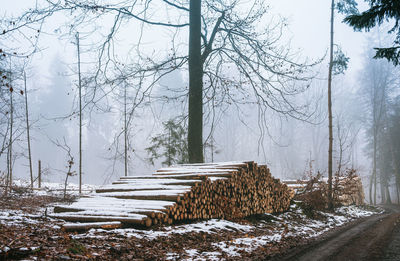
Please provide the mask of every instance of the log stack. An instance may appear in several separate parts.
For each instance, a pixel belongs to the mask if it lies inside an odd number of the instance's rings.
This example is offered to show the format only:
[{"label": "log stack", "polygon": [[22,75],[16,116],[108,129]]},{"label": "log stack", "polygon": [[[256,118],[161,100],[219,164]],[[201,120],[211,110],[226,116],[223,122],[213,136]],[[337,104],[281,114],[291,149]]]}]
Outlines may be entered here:
[{"label": "log stack", "polygon": [[364,194],[362,182],[360,177],[358,176],[349,176],[351,177],[346,177],[340,178],[336,181],[338,189],[336,194],[336,198],[337,200],[340,204],[345,206],[354,204],[357,205],[363,205],[364,203]]},{"label": "log stack", "polygon": [[170,224],[193,220],[198,220],[214,218],[233,220],[256,214],[282,212],[289,208],[290,202],[294,195],[294,191],[290,189],[278,179],[273,178],[268,168],[264,165],[258,165],[253,162],[228,162],[224,163],[196,164],[180,165],[161,169],[150,176],[134,176],[122,177],[111,185],[97,189],[95,194],[87,198],[82,198],[68,206],[56,206],[54,210],[54,216],[70,221],[81,221],[92,222],[96,220],[101,221],[119,221],[126,224],[136,224],[148,226],[162,224]]}]

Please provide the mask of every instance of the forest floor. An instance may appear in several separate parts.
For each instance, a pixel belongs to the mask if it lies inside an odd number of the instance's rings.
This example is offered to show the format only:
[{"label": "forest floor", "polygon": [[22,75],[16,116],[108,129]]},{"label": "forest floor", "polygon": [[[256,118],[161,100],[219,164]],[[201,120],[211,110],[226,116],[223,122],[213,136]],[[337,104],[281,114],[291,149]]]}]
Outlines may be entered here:
[{"label": "forest floor", "polygon": [[[59,192],[32,192],[27,189],[20,188],[7,196],[0,193],[0,260],[16,259],[33,260],[191,260],[264,260],[268,259],[285,260],[297,259],[304,256],[303,260],[317,260],[312,252],[318,253],[322,249],[326,248],[327,255],[320,257],[325,260],[330,251],[326,244],[338,247],[334,251],[346,245],[334,244],[331,240],[341,241],[339,235],[348,232],[353,239],[356,234],[363,243],[377,242],[372,234],[367,237],[359,233],[385,223],[387,228],[379,239],[383,239],[387,246],[391,242],[400,242],[400,237],[396,238],[391,232],[400,215],[388,207],[385,212],[379,208],[349,206],[336,209],[335,213],[318,212],[309,213],[301,208],[297,201],[293,204],[288,212],[273,215],[267,214],[254,216],[233,222],[215,219],[171,226],[146,229],[128,228],[107,230],[94,229],[81,233],[64,232],[60,229],[64,221],[47,217],[52,210],[52,205],[64,201]],[[392,250],[396,255],[398,246],[394,245]],[[347,246],[345,250],[352,254],[352,249]],[[384,252],[390,259],[390,251]],[[73,200],[73,195],[66,200]],[[384,255],[378,251],[377,255]],[[310,252],[312,259],[308,259]]]}]

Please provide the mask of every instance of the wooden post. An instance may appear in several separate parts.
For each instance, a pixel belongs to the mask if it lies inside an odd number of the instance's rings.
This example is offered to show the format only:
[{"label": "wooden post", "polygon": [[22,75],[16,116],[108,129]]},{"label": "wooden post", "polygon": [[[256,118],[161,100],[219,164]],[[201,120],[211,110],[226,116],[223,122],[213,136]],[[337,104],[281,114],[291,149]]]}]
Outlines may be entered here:
[{"label": "wooden post", "polygon": [[39,159],[38,164],[38,188],[41,188],[41,162]]}]

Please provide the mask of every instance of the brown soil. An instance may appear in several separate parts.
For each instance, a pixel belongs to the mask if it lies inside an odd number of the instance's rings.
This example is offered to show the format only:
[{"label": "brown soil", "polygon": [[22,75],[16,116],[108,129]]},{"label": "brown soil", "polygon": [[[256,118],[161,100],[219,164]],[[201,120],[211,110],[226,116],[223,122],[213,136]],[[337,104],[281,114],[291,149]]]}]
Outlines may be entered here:
[{"label": "brown soil", "polygon": [[[188,258],[185,249],[196,249],[200,252],[211,252],[221,250],[212,244],[220,241],[229,242],[236,238],[255,237],[271,233],[275,230],[281,231],[282,227],[277,227],[267,220],[270,216],[260,216],[240,221],[244,223],[250,223],[257,225],[257,229],[248,233],[240,231],[226,231],[222,230],[215,233],[194,232],[182,234],[173,234],[150,240],[146,238],[128,238],[118,234],[99,232],[97,237],[81,237],[75,238],[76,234],[64,232],[58,228],[63,222],[47,218],[44,210],[38,213],[38,209],[54,202],[63,201],[61,197],[35,196],[20,192],[20,196],[15,194],[11,197],[0,196],[0,209],[21,210],[27,214],[31,213],[37,215],[33,218],[38,222],[15,225],[0,225],[0,249],[6,246],[11,249],[5,253],[0,253],[0,260],[35,260],[85,260],[165,260],[168,253],[174,253],[177,260]],[[227,260],[261,260],[273,257],[278,260],[296,260],[291,254],[296,252],[295,257],[312,257],[307,260],[319,260],[311,253],[317,253],[330,244],[333,248],[324,252],[328,259],[340,254],[336,249],[343,249],[343,253],[353,254],[353,246],[344,246],[353,240],[360,243],[354,249],[365,250],[370,241],[372,246],[364,257],[371,257],[387,255],[389,260],[393,260],[390,253],[399,249],[398,244],[384,251],[372,251],[374,246],[378,246],[381,239],[384,243],[376,249],[382,250],[390,242],[400,241],[400,237],[394,237],[394,234],[387,232],[393,228],[393,224],[400,216],[393,211],[388,214],[366,218],[352,223],[344,229],[338,230],[316,241],[312,239],[305,241],[303,237],[290,237],[282,234],[283,239],[280,243],[273,242],[262,246],[250,253],[243,251],[240,257],[231,257],[222,252],[219,258]],[[279,253],[288,253],[289,249],[291,253],[283,256]],[[348,243],[341,244],[341,240]],[[334,260],[347,260],[345,259],[330,259]],[[332,243],[335,238],[337,242]]]},{"label": "brown soil", "polygon": [[313,242],[304,246],[293,249],[287,254],[281,254],[273,259],[276,260],[335,260],[339,261],[348,260],[400,260],[400,207],[392,205],[390,206],[383,206],[387,211],[387,213],[373,216],[359,220],[337,230],[329,233],[317,239]]}]

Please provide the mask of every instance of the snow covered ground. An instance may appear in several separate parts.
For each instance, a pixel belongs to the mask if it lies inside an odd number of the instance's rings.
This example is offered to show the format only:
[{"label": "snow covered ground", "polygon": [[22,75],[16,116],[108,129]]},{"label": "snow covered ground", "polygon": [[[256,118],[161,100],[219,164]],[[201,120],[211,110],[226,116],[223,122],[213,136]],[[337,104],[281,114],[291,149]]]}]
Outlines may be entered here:
[{"label": "snow covered ground", "polygon": [[[358,218],[370,216],[381,212],[377,211],[368,210],[362,207],[354,206],[348,206],[337,209],[336,213],[332,213],[318,212],[321,216],[318,220],[314,219],[308,218],[297,205],[293,204],[289,212],[284,213],[277,215],[266,214],[270,219],[253,224],[249,222],[245,223],[242,222],[238,223],[225,220],[219,220],[215,219],[184,225],[166,227],[161,230],[116,229],[111,230],[93,229],[85,233],[74,236],[76,239],[88,237],[105,237],[109,234],[129,238],[133,237],[142,239],[153,240],[158,238],[171,237],[178,234],[198,233],[215,234],[220,234],[223,232],[240,232],[241,236],[228,241],[213,242],[216,251],[204,252],[194,248],[184,249],[187,257],[186,260],[220,260],[222,253],[230,257],[240,257],[243,251],[250,253],[258,248],[265,246],[271,243],[278,243],[282,240],[289,237],[314,238],[330,230],[343,225]],[[171,260],[182,259],[182,254],[171,252],[167,254],[167,259]]]},{"label": "snow covered ground", "polygon": [[[36,195],[40,195],[59,194],[63,193],[65,185],[65,184],[61,183],[43,182],[41,184],[41,189],[37,188],[37,184],[35,184],[33,192]],[[79,185],[74,183],[68,183],[67,186],[67,193],[71,195],[78,195],[79,189]],[[96,188],[100,187],[96,185],[87,184],[83,184],[82,187],[82,193],[84,194],[88,194],[94,192]],[[25,180],[17,179],[13,181],[13,186],[20,187],[26,187],[26,188],[30,187],[30,182]]]},{"label": "snow covered ground", "polygon": [[[308,239],[316,237],[330,230],[343,225],[356,219],[373,215],[384,211],[382,210],[356,206],[349,206],[336,209],[335,213],[318,212],[318,219],[308,218],[298,204],[293,204],[288,212],[275,215],[267,214],[237,222],[215,219],[188,224],[162,227],[149,230],[143,230],[131,228],[106,230],[102,229],[92,229],[86,232],[78,234],[70,234],[73,240],[80,240],[91,239],[96,240],[119,239],[132,242],[138,242],[136,247],[141,247],[145,241],[150,244],[162,241],[169,241],[174,242],[179,239],[184,242],[187,237],[192,237],[200,238],[199,244],[181,243],[178,248],[174,246],[168,247],[164,250],[165,259],[172,260],[217,260],[229,258],[240,258],[249,253],[264,248],[268,248],[294,238]],[[14,209],[0,208],[0,226],[14,226],[18,227],[39,225],[58,230],[65,222],[61,220],[50,218],[46,215],[52,210],[52,205],[45,207],[39,207],[33,212],[27,213],[24,208]],[[54,183],[43,183],[43,190],[34,190],[32,196],[53,195],[63,189],[62,184]],[[78,185],[68,184],[69,193],[77,194]],[[96,186],[84,185],[84,191],[90,192],[95,190]],[[0,252],[8,251],[6,245]],[[27,185],[21,181],[18,185]]]}]

